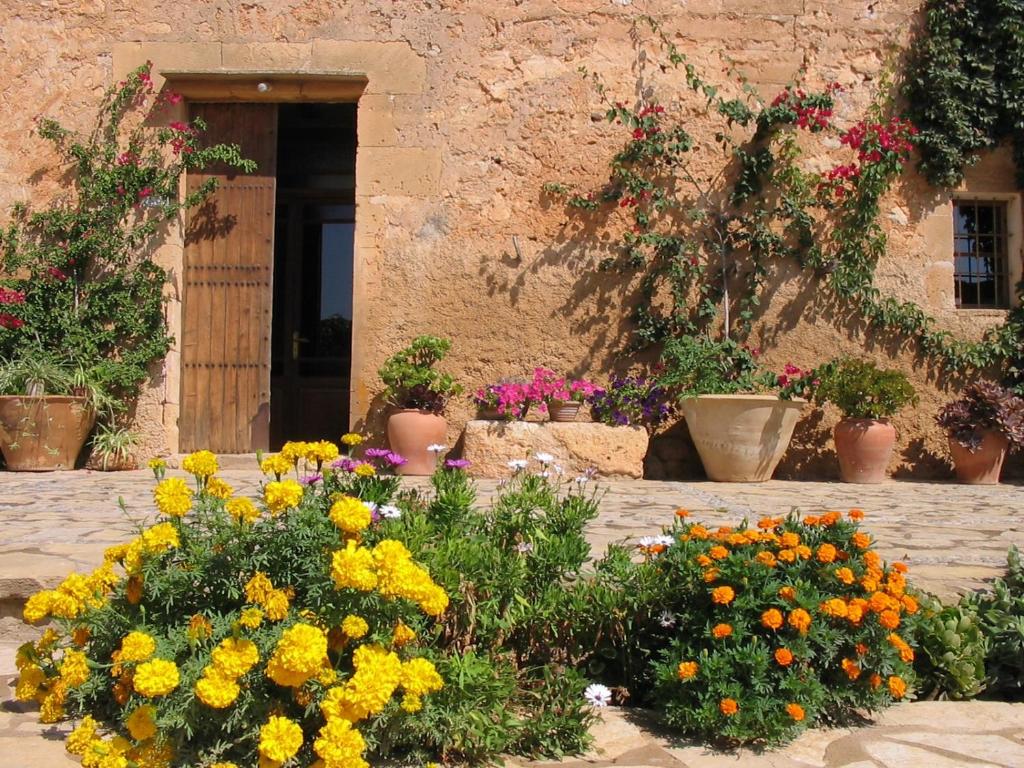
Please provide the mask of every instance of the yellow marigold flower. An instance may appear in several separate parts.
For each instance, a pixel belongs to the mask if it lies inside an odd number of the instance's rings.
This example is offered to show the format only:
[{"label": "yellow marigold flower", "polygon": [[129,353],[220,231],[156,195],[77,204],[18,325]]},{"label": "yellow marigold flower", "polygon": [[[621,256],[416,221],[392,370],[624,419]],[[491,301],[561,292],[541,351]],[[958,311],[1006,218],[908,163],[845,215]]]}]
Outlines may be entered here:
[{"label": "yellow marigold flower", "polygon": [[802,634],[806,633],[811,623],[811,618],[808,612],[801,608],[798,608],[789,613],[788,624]]},{"label": "yellow marigold flower", "polygon": [[172,523],[164,522],[153,526],[142,533],[141,543],[145,551],[150,554],[158,554],[179,547],[180,543],[178,532]]},{"label": "yellow marigold flower", "polygon": [[238,622],[240,626],[250,629],[255,629],[261,626],[263,618],[263,610],[253,607],[243,609]]},{"label": "yellow marigold flower", "polygon": [[906,683],[899,676],[890,676],[887,681],[887,684],[891,695],[896,699],[900,699],[905,696],[907,688]]},{"label": "yellow marigold flower", "polygon": [[264,489],[264,501],[272,515],[278,515],[287,509],[297,507],[303,497],[303,488],[298,482],[292,479],[268,482]]},{"label": "yellow marigold flower", "polygon": [[415,658],[401,664],[401,671],[400,686],[410,695],[420,697],[443,689],[443,681],[433,664],[429,660],[422,658]]},{"label": "yellow marigold flower", "polygon": [[721,587],[714,588],[711,593],[713,602],[722,605],[728,605],[735,599],[735,591],[729,586],[719,586]]},{"label": "yellow marigold flower", "polygon": [[84,755],[97,736],[98,724],[96,720],[90,715],[86,715],[76,727],[68,736],[65,742],[65,748],[68,753],[79,756]]},{"label": "yellow marigold flower", "polygon": [[182,460],[181,466],[183,470],[201,479],[213,476],[218,470],[218,464],[216,455],[207,450],[200,450],[189,455]]},{"label": "yellow marigold flower", "polygon": [[158,457],[154,457],[147,462],[147,467],[155,472],[166,469],[167,465],[165,460]]},{"label": "yellow marigold flower", "polygon": [[397,647],[401,647],[416,640],[417,638],[416,632],[399,620],[395,627],[393,634],[392,643]]},{"label": "yellow marigold flower", "polygon": [[51,590],[43,590],[32,595],[26,602],[23,612],[23,618],[27,623],[32,624],[38,623],[49,616],[52,599],[53,594]]},{"label": "yellow marigold flower", "polygon": [[69,649],[64,652],[59,669],[60,678],[68,688],[75,688],[85,683],[89,677],[89,669],[86,655],[80,651]]},{"label": "yellow marigold flower", "polygon": [[288,718],[272,715],[260,729],[259,752],[265,758],[280,763],[290,759],[297,753],[303,742],[303,733],[301,727],[296,723]]},{"label": "yellow marigold flower", "polygon": [[342,686],[331,688],[321,703],[321,711],[326,719],[342,718],[354,723],[383,710],[402,680],[402,664],[396,654],[376,645],[361,645],[353,654],[354,675]]},{"label": "yellow marigold flower", "polygon": [[224,674],[214,667],[207,667],[195,685],[195,693],[202,703],[214,709],[223,709],[233,704],[240,692],[240,688],[235,679]]},{"label": "yellow marigold flower", "polygon": [[839,598],[832,598],[820,604],[819,608],[822,612],[829,616],[837,618],[846,618],[848,614],[848,607],[845,601]]},{"label": "yellow marigold flower", "polygon": [[737,713],[739,709],[738,703],[734,699],[728,698],[723,698],[719,704],[719,708],[722,714],[728,717]]},{"label": "yellow marigold flower", "polygon": [[134,740],[139,741],[144,741],[154,736],[157,732],[157,728],[154,720],[155,708],[151,705],[147,704],[136,707],[126,719],[125,724]]},{"label": "yellow marigold flower", "polygon": [[153,637],[143,632],[137,631],[132,631],[122,639],[119,655],[120,662],[140,662],[148,660],[155,653],[156,645]]},{"label": "yellow marigold flower", "polygon": [[696,676],[699,670],[699,666],[697,662],[693,661],[684,661],[679,663],[677,670],[677,675],[680,680],[687,680]]},{"label": "yellow marigold flower", "polygon": [[307,443],[303,441],[288,441],[282,447],[280,454],[294,466],[300,458],[303,458],[307,450]]},{"label": "yellow marigold flower", "polygon": [[778,590],[778,594],[781,598],[786,600],[790,602],[794,601],[796,597],[796,591],[794,587],[790,586],[783,586]]},{"label": "yellow marigold flower", "polygon": [[251,579],[245,584],[244,589],[247,601],[251,603],[261,604],[266,601],[267,597],[274,588],[272,583],[267,575],[261,571],[257,571]]},{"label": "yellow marigold flower", "polygon": [[371,550],[378,583],[377,588],[385,598],[401,597],[418,603],[421,609],[429,615],[438,616],[448,607],[448,595],[432,581],[427,571],[412,561],[410,553],[402,543],[395,540],[382,540]]},{"label": "yellow marigold flower", "polygon": [[852,570],[846,567],[841,567],[835,571],[835,577],[841,582],[847,585],[852,585],[855,581],[855,576]]},{"label": "yellow marigold flower", "polygon": [[366,746],[365,742],[359,731],[354,728],[351,722],[341,719],[334,719],[327,722],[320,730],[313,747],[314,751],[323,761],[325,766],[331,768],[369,768],[362,756]]},{"label": "yellow marigold flower", "polygon": [[321,629],[308,624],[299,623],[286,630],[282,635],[266,667],[266,674],[278,684],[284,686],[299,687],[320,671],[324,659],[327,655],[327,642],[326,633]]},{"label": "yellow marigold flower", "polygon": [[290,461],[281,454],[271,454],[263,457],[260,463],[260,468],[263,473],[267,475],[274,474],[278,479],[283,475],[289,472],[294,466],[294,461]]},{"label": "yellow marigold flower", "polygon": [[329,519],[342,531],[349,534],[356,534],[366,529],[371,524],[372,516],[370,508],[359,499],[349,496],[341,495],[332,505],[329,511]]},{"label": "yellow marigold flower", "polygon": [[848,678],[852,681],[856,680],[860,675],[862,670],[854,660],[847,658],[843,658],[841,662],[841,666]]},{"label": "yellow marigold flower", "polygon": [[66,693],[63,683],[58,681],[50,687],[50,692],[44,697],[40,705],[39,722],[46,724],[51,724],[59,722],[65,717],[64,705]]},{"label": "yellow marigold flower", "polygon": [[879,615],[879,623],[884,627],[888,629],[896,629],[900,623],[900,616],[898,612],[893,610],[884,610]]},{"label": "yellow marigold flower", "polygon": [[279,589],[272,589],[262,604],[265,611],[266,618],[271,621],[281,621],[287,616],[289,608],[289,599],[288,594],[285,590]]},{"label": "yellow marigold flower", "polygon": [[226,502],[225,509],[232,518],[239,524],[251,524],[259,518],[260,513],[252,500],[246,497],[235,497]]},{"label": "yellow marigold flower", "polygon": [[346,446],[350,447],[356,447],[364,442],[363,436],[357,433],[347,433],[341,437],[341,443]]},{"label": "yellow marigold flower", "polygon": [[786,713],[796,722],[801,722],[805,717],[805,711],[798,703],[790,703],[786,705]]},{"label": "yellow marigold flower", "polygon": [[329,441],[322,440],[306,444],[306,450],[303,455],[308,462],[315,463],[318,467],[325,463],[330,462],[338,458],[340,454],[338,446]]},{"label": "yellow marigold flower", "polygon": [[221,641],[211,654],[211,665],[214,671],[227,678],[236,679],[244,675],[259,662],[259,652],[257,647],[251,640],[229,637]]},{"label": "yellow marigold flower", "polygon": [[325,665],[320,669],[314,679],[322,685],[326,687],[333,685],[337,680],[337,674],[334,668],[330,666],[329,659],[325,661]]},{"label": "yellow marigold flower", "polygon": [[729,552],[725,546],[717,545],[710,548],[708,555],[714,559],[723,559],[729,556]]},{"label": "yellow marigold flower", "polygon": [[757,562],[770,568],[777,566],[777,561],[775,555],[771,552],[766,550],[758,553],[755,558]]},{"label": "yellow marigold flower", "polygon": [[833,545],[825,543],[818,548],[817,555],[818,561],[824,563],[831,563],[836,559],[837,551]]},{"label": "yellow marigold flower", "polygon": [[218,499],[227,500],[231,498],[235,489],[220,477],[212,476],[207,479],[204,489],[207,494]]},{"label": "yellow marigold flower", "polygon": [[346,636],[352,639],[359,639],[366,635],[369,629],[369,626],[365,619],[354,615],[347,615],[342,622],[341,627]]},{"label": "yellow marigold flower", "polygon": [[774,630],[779,629],[783,623],[783,617],[781,613],[778,609],[772,608],[763,612],[761,616],[761,624],[765,627]]},{"label": "yellow marigold flower", "polygon": [[376,476],[376,470],[373,465],[366,463],[360,463],[355,467],[353,471],[356,476],[366,478]]},{"label": "yellow marigold flower", "polygon": [[180,681],[180,675],[176,664],[172,661],[157,658],[140,664],[135,670],[133,684],[135,691],[141,695],[150,698],[165,695],[176,689]]},{"label": "yellow marigold flower", "polygon": [[403,710],[409,713],[414,713],[422,709],[422,702],[421,698],[410,694],[405,694],[400,705]]},{"label": "yellow marigold flower", "polygon": [[200,641],[209,637],[212,632],[212,625],[208,619],[200,614],[196,614],[191,617],[188,625],[187,634],[190,639],[194,641]]},{"label": "yellow marigold flower", "polygon": [[159,511],[163,514],[170,517],[181,517],[188,513],[192,505],[192,492],[181,478],[166,478],[158,483],[155,487],[153,493],[155,503]]},{"label": "yellow marigold flower", "polygon": [[29,701],[35,699],[40,689],[47,680],[45,672],[36,664],[30,663],[21,668],[17,684],[15,690],[15,698],[20,701]]},{"label": "yellow marigold flower", "polygon": [[787,648],[783,648],[775,649],[774,656],[775,660],[780,666],[787,667],[792,664],[794,657],[791,651]]},{"label": "yellow marigold flower", "polygon": [[219,762],[211,765],[210,768],[238,768],[237,764],[230,762]]},{"label": "yellow marigold flower", "polygon": [[733,630],[732,626],[726,623],[719,623],[713,627],[712,634],[715,639],[721,639],[733,635]]},{"label": "yellow marigold flower", "polygon": [[354,541],[349,541],[345,549],[334,552],[332,558],[332,577],[337,588],[353,588],[362,591],[371,591],[377,586],[378,582],[373,554],[370,550],[364,547],[358,547]]},{"label": "yellow marigold flower", "polygon": [[[138,768],[169,768],[175,755],[173,747],[169,743],[157,740],[150,740],[130,751],[129,756]],[[210,768],[238,768],[234,763],[220,763],[210,766]]]}]

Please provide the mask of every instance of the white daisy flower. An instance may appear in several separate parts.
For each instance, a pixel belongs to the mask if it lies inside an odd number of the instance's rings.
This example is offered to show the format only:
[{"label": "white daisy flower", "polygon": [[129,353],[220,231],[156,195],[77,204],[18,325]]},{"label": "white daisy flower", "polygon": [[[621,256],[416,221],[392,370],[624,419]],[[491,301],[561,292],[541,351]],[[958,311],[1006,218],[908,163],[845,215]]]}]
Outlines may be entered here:
[{"label": "white daisy flower", "polygon": [[521,542],[516,545],[516,550],[520,553],[527,554],[532,553],[534,548],[532,542]]},{"label": "white daisy flower", "polygon": [[675,626],[676,622],[676,618],[674,614],[666,610],[659,615],[658,620],[661,627],[668,628]]},{"label": "white daisy flower", "polygon": [[553,467],[553,471],[558,475],[562,475],[564,472],[563,468],[561,465],[555,464]]},{"label": "white daisy flower", "polygon": [[536,473],[536,476],[543,478],[548,478],[550,477],[552,473],[546,470],[541,472]]},{"label": "white daisy flower", "polygon": [[579,485],[582,486],[589,482],[591,478],[585,475],[581,475],[574,478],[574,482]]},{"label": "white daisy flower", "polygon": [[655,544],[666,546],[666,547],[671,546],[675,543],[675,539],[671,536],[667,535],[660,535],[655,537]]},{"label": "white daisy flower", "polygon": [[397,519],[401,517],[401,509],[394,505],[389,504],[379,507],[378,511],[381,517],[388,519]]},{"label": "white daisy flower", "polygon": [[592,706],[601,708],[608,706],[611,700],[611,692],[609,688],[600,684],[591,684],[584,690],[584,697]]},{"label": "white daisy flower", "polygon": [[514,471],[517,472],[525,469],[528,464],[528,460],[524,459],[513,459],[507,462],[507,466]]},{"label": "white daisy flower", "polygon": [[434,453],[440,453],[446,451],[446,446],[439,444],[432,444],[427,447],[427,451]]},{"label": "white daisy flower", "polygon": [[554,460],[554,456],[548,453],[544,452],[539,452],[534,455],[534,457],[537,461],[545,465],[552,463]]}]

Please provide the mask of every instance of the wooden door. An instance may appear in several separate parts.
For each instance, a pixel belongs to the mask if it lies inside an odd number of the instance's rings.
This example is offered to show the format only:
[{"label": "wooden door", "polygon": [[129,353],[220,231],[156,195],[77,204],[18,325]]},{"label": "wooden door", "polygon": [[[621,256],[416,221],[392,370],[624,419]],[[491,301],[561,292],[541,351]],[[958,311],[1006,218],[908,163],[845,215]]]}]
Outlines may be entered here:
[{"label": "wooden door", "polygon": [[187,190],[192,192],[209,179],[217,179],[218,189],[202,206],[189,212],[186,228],[183,283],[182,364],[179,428],[180,450],[187,452],[203,448],[222,453],[246,453],[269,447],[270,355],[277,136],[277,109],[275,104],[192,104],[192,115],[207,122],[204,140],[211,143],[236,143],[259,167],[253,174],[243,174],[229,168],[215,167],[187,175]]}]

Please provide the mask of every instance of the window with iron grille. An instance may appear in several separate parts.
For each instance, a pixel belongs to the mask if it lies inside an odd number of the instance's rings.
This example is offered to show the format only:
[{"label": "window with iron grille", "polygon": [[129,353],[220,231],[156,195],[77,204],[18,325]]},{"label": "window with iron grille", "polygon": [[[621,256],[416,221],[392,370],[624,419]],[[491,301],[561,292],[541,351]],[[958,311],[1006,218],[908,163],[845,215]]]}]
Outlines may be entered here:
[{"label": "window with iron grille", "polygon": [[998,201],[966,200],[954,200],[954,272],[956,307],[961,308],[1008,308],[1010,304],[1008,257],[1007,203]]}]

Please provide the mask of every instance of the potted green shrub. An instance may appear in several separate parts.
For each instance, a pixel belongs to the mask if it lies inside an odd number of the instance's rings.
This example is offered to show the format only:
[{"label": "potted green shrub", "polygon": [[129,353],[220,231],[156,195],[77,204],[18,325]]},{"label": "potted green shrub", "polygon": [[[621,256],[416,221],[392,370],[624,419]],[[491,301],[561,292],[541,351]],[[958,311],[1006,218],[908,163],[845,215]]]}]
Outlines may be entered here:
[{"label": "potted green shrub", "polygon": [[730,482],[762,482],[770,479],[787,448],[806,400],[792,396],[802,391],[806,373],[791,365],[782,378],[770,372],[760,372],[754,351],[730,339],[715,340],[700,336],[681,336],[667,341],[661,357],[662,371],[657,383],[676,394],[690,434],[709,480]]},{"label": "potted green shrub", "polygon": [[134,451],[139,442],[139,433],[122,426],[102,424],[97,427],[91,439],[91,451],[86,464],[86,468],[104,471],[121,471],[138,469],[138,463],[135,458]]},{"label": "potted green shrub", "polygon": [[838,407],[844,416],[834,429],[834,438],[839,461],[841,478],[844,482],[859,483],[879,483],[884,481],[896,440],[896,431],[889,419],[907,405],[917,403],[916,393],[904,373],[891,369],[880,369],[872,362],[849,358],[841,358],[829,362],[814,372],[819,382],[814,394],[815,400],[820,403],[829,402]]},{"label": "potted green shrub", "polygon": [[402,475],[431,475],[435,468],[437,453],[428,449],[445,444],[447,433],[447,423],[443,416],[448,399],[462,392],[462,387],[455,383],[451,375],[439,372],[434,366],[441,361],[450,350],[451,341],[433,336],[426,335],[415,338],[409,346],[396,353],[377,371],[385,386],[384,399],[395,409],[388,418],[388,438],[391,449],[408,461],[397,469]]},{"label": "potted green shrub", "polygon": [[987,381],[979,381],[966,386],[962,397],[949,403],[942,408],[936,418],[937,423],[946,430],[957,478],[961,483],[976,484],[997,484],[1008,449],[1024,447],[1024,400],[1000,385]]}]

